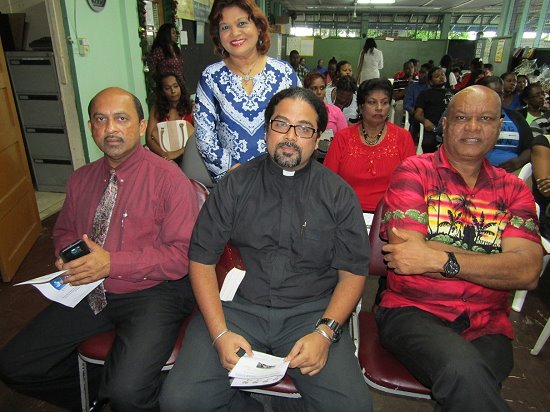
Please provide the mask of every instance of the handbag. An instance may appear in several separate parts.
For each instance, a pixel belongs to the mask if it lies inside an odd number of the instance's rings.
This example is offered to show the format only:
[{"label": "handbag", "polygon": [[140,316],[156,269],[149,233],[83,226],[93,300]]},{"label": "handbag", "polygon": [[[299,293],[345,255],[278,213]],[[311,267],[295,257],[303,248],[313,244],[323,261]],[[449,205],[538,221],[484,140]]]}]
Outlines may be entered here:
[{"label": "handbag", "polygon": [[159,145],[166,152],[176,151],[182,149],[186,144],[189,137],[194,131],[193,125],[185,120],[173,120],[169,121],[159,122],[157,125]]}]

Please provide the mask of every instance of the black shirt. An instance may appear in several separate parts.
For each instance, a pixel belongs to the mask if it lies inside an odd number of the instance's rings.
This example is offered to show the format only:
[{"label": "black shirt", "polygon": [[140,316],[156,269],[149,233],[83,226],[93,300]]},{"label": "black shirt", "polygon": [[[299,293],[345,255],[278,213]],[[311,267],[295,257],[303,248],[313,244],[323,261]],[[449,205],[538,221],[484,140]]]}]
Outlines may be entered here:
[{"label": "black shirt", "polygon": [[205,264],[216,264],[227,241],[238,247],[245,265],[246,274],[236,294],[252,303],[274,307],[290,307],[317,299],[332,293],[338,281],[338,268],[359,275],[367,275],[370,250],[367,232],[359,202],[352,188],[338,176],[315,160],[291,176],[283,176],[283,171],[267,154],[256,158],[237,168],[220,181],[208,198],[201,211],[193,232],[189,253],[190,259]]},{"label": "black shirt", "polygon": [[416,107],[422,108],[423,110],[424,117],[432,122],[436,126],[446,109],[448,104],[453,96],[453,92],[449,89],[441,88],[430,88],[422,91],[419,95],[416,102]]}]

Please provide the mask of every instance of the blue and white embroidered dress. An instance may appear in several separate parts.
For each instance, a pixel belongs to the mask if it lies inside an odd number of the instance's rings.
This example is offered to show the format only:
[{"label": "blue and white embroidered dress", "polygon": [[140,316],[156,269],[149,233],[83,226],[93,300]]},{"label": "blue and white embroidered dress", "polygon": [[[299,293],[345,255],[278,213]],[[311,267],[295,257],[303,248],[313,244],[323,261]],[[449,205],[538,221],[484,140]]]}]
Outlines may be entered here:
[{"label": "blue and white embroidered dress", "polygon": [[197,89],[194,116],[197,147],[208,169],[215,180],[219,180],[233,164],[246,162],[264,153],[266,149],[264,138],[264,112],[271,97],[280,91],[301,84],[295,72],[288,63],[267,56],[265,68],[253,78],[254,84],[252,92],[249,96],[242,86],[242,79],[229,70],[223,61],[210,65],[203,71]]}]

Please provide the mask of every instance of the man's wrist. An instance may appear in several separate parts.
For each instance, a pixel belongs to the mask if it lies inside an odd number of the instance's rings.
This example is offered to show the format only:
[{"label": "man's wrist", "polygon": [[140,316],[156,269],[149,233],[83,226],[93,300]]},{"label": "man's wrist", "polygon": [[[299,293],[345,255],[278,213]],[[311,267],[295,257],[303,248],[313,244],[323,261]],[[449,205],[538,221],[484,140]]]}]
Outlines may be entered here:
[{"label": "man's wrist", "polygon": [[338,342],[341,336],[342,332],[342,326],[336,320],[328,318],[322,318],[317,321],[315,327],[317,332],[330,339],[331,343]]},{"label": "man's wrist", "polygon": [[315,328],[314,332],[317,333],[327,340],[331,345],[333,342],[333,338],[320,326],[319,326]]}]

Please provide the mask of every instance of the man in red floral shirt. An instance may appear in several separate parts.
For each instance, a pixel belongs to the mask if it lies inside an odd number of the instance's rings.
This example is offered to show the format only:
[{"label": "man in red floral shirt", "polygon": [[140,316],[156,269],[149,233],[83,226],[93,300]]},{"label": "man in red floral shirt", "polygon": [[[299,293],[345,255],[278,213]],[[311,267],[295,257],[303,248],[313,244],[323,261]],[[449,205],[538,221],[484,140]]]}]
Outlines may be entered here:
[{"label": "man in red floral shirt", "polygon": [[443,411],[510,411],[509,407],[500,395],[501,384],[513,367],[512,344],[513,332],[509,317],[508,297],[510,289],[535,289],[541,267],[542,251],[533,197],[525,184],[515,176],[490,165],[484,158],[497,141],[501,124],[499,95],[487,88],[472,86],[455,95],[448,107],[448,114],[443,120],[443,144],[437,152],[406,159],[395,171],[385,196],[386,206],[382,234],[390,242],[384,248],[388,265],[388,285],[376,315],[383,345],[397,356],[422,383],[431,388],[433,396]]}]

